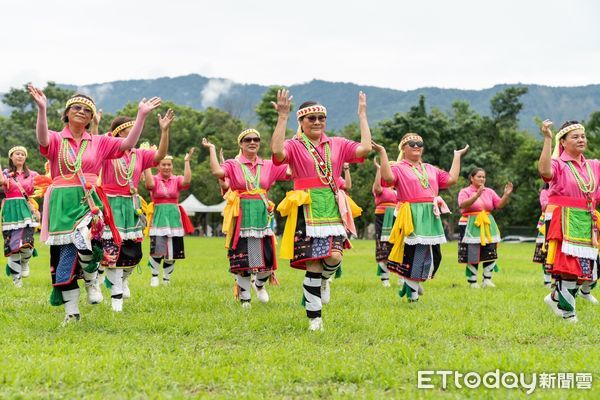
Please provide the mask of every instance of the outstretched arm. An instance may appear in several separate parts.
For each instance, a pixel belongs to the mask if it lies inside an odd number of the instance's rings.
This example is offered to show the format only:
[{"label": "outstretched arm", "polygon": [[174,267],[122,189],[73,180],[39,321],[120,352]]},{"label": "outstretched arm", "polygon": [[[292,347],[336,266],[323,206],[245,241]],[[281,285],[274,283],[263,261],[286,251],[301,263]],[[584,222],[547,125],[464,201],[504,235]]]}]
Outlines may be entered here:
[{"label": "outstretched arm", "polygon": [[368,155],[368,154],[372,149],[371,141],[372,137],[367,118],[367,105],[366,94],[361,91],[359,93],[358,110],[359,122],[361,137],[361,141],[359,145],[356,150],[356,158],[362,158]]},{"label": "outstretched arm", "polygon": [[510,181],[505,186],[504,190],[503,195],[501,198],[501,200],[496,208],[498,209],[502,209],[509,201],[513,190],[513,185]]},{"label": "outstretched arm", "polygon": [[47,99],[43,91],[35,87],[31,83],[27,87],[28,91],[34,100],[37,106],[38,110],[36,126],[36,134],[37,140],[40,146],[45,147],[49,146],[49,137],[47,119],[46,111],[47,109]]},{"label": "outstretched arm", "polygon": [[160,97],[154,97],[147,101],[146,101],[145,97],[139,104],[138,111],[135,123],[127,137],[121,142],[120,149],[122,151],[128,150],[134,147],[137,143],[142,132],[145,120],[149,113],[160,105],[161,101]]},{"label": "outstretched arm", "polygon": [[451,186],[457,183],[460,172],[460,168],[461,158],[469,149],[468,143],[463,149],[457,150],[454,151],[454,156],[452,164],[449,173],[450,177],[447,184]]},{"label": "outstretched arm", "polygon": [[387,153],[384,147],[372,141],[372,147],[378,154],[381,160],[380,168],[378,172],[381,176],[384,181],[388,183],[392,183],[394,181],[394,177],[388,160]]},{"label": "outstretched arm", "polygon": [[289,96],[289,91],[285,89],[280,89],[277,94],[277,102],[271,102],[278,114],[278,119],[271,141],[271,150],[276,160],[280,162],[286,158],[286,154],[284,148],[285,135],[291,106],[291,101],[294,96]]},{"label": "outstretched arm", "polygon": [[225,172],[218,162],[215,145],[210,142],[207,138],[202,138],[202,145],[209,150],[209,160],[210,164],[211,172],[216,178],[221,179],[225,176]]},{"label": "outstretched arm", "polygon": [[543,122],[541,129],[544,137],[543,147],[538,163],[538,170],[543,179],[549,180],[552,179],[553,175],[552,170],[552,142],[553,136],[551,130],[552,122],[548,119]]},{"label": "outstretched arm", "polygon": [[155,155],[154,160],[155,163],[159,163],[168,153],[170,125],[174,118],[174,113],[172,109],[168,109],[164,117],[158,114],[158,119],[161,130],[161,135],[158,149]]},{"label": "outstretched arm", "polygon": [[184,159],[184,165],[183,186],[187,186],[191,183],[192,177],[192,175],[190,163],[191,157],[196,149],[193,146],[186,155]]}]

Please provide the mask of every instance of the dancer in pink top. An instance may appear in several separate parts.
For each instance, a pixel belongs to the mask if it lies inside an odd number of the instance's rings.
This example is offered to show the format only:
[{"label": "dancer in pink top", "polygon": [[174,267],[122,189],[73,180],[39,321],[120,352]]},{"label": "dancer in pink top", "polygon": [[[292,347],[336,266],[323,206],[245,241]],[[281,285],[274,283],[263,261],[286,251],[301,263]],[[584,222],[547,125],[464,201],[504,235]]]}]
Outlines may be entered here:
[{"label": "dancer in pink top", "polygon": [[145,186],[151,193],[153,213],[148,223],[150,227],[149,233],[151,240],[148,266],[152,269],[151,286],[156,288],[159,284],[159,275],[161,260],[163,264],[163,285],[169,285],[171,275],[174,270],[175,259],[185,259],[184,242],[184,234],[193,232],[193,228],[184,210],[179,204],[179,195],[181,191],[189,189],[192,178],[190,163],[195,148],[191,148],[184,158],[184,176],[173,175],[173,169],[172,156],[167,156],[160,161],[158,168],[159,172],[153,176],[150,169],[145,170]]},{"label": "dancer in pink top", "polygon": [[120,244],[120,236],[114,224],[107,199],[102,189],[96,186],[101,167],[105,159],[121,158],[124,152],[135,146],[141,134],[146,117],[152,110],[160,105],[160,98],[152,98],[149,102],[144,99],[140,102],[136,121],[128,137],[124,139],[100,135],[91,135],[87,130],[96,112],[95,102],[86,95],[73,95],[67,102],[63,113],[64,129],[60,132],[49,131],[46,116],[47,100],[44,92],[30,85],[28,89],[38,108],[36,134],[41,154],[49,160],[53,183],[45,193],[41,240],[50,246],[50,260],[53,289],[51,297],[51,305],[64,305],[66,315],[64,324],[80,320],[80,314],[78,305],[80,291],[76,279],[84,277],[89,303],[96,304],[102,301],[102,295],[97,286],[97,271],[99,262],[103,257],[101,242],[105,224],[111,227],[116,242]]},{"label": "dancer in pink top", "polygon": [[449,173],[422,161],[424,142],[420,134],[408,133],[403,136],[398,147],[400,151],[397,163],[390,167],[385,149],[379,145],[373,145],[381,159],[381,174],[383,181],[394,186],[396,190],[398,204],[395,222],[391,232],[389,241],[394,244],[388,258],[388,267],[390,271],[401,275],[404,279],[404,286],[399,293],[400,297],[407,296],[409,302],[416,302],[423,291],[420,283],[434,277],[441,262],[440,244],[446,241],[440,214],[449,212],[448,208],[439,194],[439,189],[445,189],[456,183],[459,175],[461,157],[468,151],[468,144],[464,149],[454,151],[454,157]]},{"label": "dancer in pink top", "polygon": [[[229,270],[236,277],[236,292],[243,308],[249,308],[251,303],[250,286],[255,290],[259,301],[265,303],[270,300],[265,286],[270,277],[272,284],[276,282],[274,275],[277,265],[273,227],[274,204],[268,200],[268,191],[277,180],[288,180],[286,165],[275,166],[271,160],[264,160],[258,155],[261,139],[260,133],[254,129],[246,129],[239,134],[237,141],[241,152],[233,159],[226,160],[219,165],[214,144],[203,138],[202,145],[209,150],[211,172],[218,180],[227,179],[229,191],[225,197],[227,204],[224,211],[223,231],[226,235],[226,246],[228,250]],[[256,274],[255,282],[251,284],[251,274]]]},{"label": "dancer in pink top", "polygon": [[549,184],[545,182],[539,194],[539,200],[541,208],[541,214],[536,227],[538,231],[536,242],[536,246],[534,251],[533,262],[536,263],[542,264],[542,268],[545,286],[552,289],[552,275],[547,269],[546,262],[547,250],[544,244],[545,242],[545,234],[547,229],[546,216],[548,216],[548,221],[550,221],[552,213],[553,207],[548,207],[548,198]]},{"label": "dancer in pink top", "polygon": [[[142,260],[142,244],[146,220],[142,210],[142,201],[137,189],[144,170],[156,166],[167,155],[169,138],[169,128],[174,117],[174,112],[170,108],[163,118],[159,113],[158,119],[161,130],[161,135],[158,149],[143,148],[127,150],[120,159],[104,160],[102,174],[102,187],[108,198],[113,214],[113,218],[122,240],[121,246],[116,245],[111,230],[105,228],[103,236],[103,245],[105,256],[102,265],[107,268],[105,284],[110,288],[112,309],[117,312],[123,311],[123,298],[130,298],[128,279],[134,268]],[[131,117],[118,117],[111,123],[111,130],[107,135],[116,137],[127,138],[135,122]]]},{"label": "dancer in pink top", "polygon": [[12,277],[13,283],[17,288],[22,286],[22,278],[28,277],[30,272],[29,263],[34,251],[34,230],[39,224],[40,214],[37,208],[37,204],[31,197],[34,191],[33,182],[38,173],[29,169],[26,164],[28,153],[26,148],[22,146],[15,146],[8,151],[9,167],[0,173],[0,186],[3,186],[6,197],[2,202],[1,212],[2,216],[2,228],[4,239],[4,255],[8,258],[6,267],[7,273]]},{"label": "dancer in pink top", "polygon": [[[375,251],[375,256],[377,264],[377,275],[380,276],[381,282],[384,287],[391,287],[389,280],[390,277],[389,270],[387,266],[389,254],[392,248],[392,244],[389,241],[390,234],[395,220],[395,211],[397,204],[397,196],[395,188],[384,185],[382,185],[381,180],[380,166],[376,159],[374,159],[374,164],[377,170],[372,188],[375,204],[375,238],[376,242]],[[404,284],[403,279],[401,284]]]},{"label": "dancer in pink top", "polygon": [[360,143],[340,137],[328,137],[325,133],[327,110],[323,105],[311,101],[302,104],[296,114],[299,126],[294,139],[284,140],[290,110],[291,98],[287,90],[279,90],[277,97],[277,102],[273,104],[278,113],[278,119],[271,143],[275,165],[286,163],[291,167],[294,190],[289,192],[284,200],[278,207],[278,211],[287,218],[280,254],[282,258],[291,259],[291,267],[306,270],[303,287],[306,312],[309,319],[309,330],[323,330],[321,312],[323,303],[328,303],[330,298],[329,279],[335,274],[342,262],[343,249],[349,247],[347,231],[356,234],[351,208],[345,192],[340,189],[340,177],[344,163],[360,163],[371,150],[371,136],[366,113],[366,95],[360,91],[358,111],[361,135]]},{"label": "dancer in pink top", "polygon": [[600,177],[600,161],[595,159],[587,159],[583,156],[587,146],[587,139],[584,126],[576,121],[568,121],[563,124],[555,139],[554,151],[552,151],[552,142],[551,121],[545,120],[542,126],[544,142],[538,165],[539,172],[544,181],[550,184],[548,195],[548,207],[553,206],[552,215],[546,233],[546,244],[548,253],[546,259],[549,272],[556,276],[556,288],[543,299],[554,313],[569,322],[577,322],[575,295],[580,288],[583,297],[596,305],[599,301],[590,293],[598,278],[598,248],[599,214],[595,209],[598,196],[598,177]]},{"label": "dancer in pink top", "polygon": [[505,185],[503,196],[499,197],[493,189],[485,187],[486,173],[483,168],[474,168],[469,175],[471,185],[461,190],[458,196],[458,202],[462,215],[459,224],[460,236],[458,250],[458,262],[466,265],[466,276],[471,288],[480,288],[477,282],[478,264],[483,262],[483,279],[481,287],[496,287],[492,280],[492,273],[496,267],[497,253],[497,245],[501,240],[499,229],[491,212],[504,207],[508,202],[513,189],[513,183],[509,182]]}]

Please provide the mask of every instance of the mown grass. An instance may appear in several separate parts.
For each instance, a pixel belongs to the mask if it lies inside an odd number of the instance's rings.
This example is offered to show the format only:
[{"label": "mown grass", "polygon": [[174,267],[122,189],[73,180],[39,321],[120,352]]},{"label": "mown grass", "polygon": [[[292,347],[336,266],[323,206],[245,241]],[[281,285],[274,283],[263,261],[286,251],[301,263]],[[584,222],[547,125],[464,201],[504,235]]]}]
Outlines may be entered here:
[{"label": "mown grass", "polygon": [[599,380],[600,308],[578,299],[580,324],[570,326],[552,315],[542,301],[546,293],[539,266],[531,263],[533,244],[508,244],[500,246],[500,272],[494,276],[497,289],[474,290],[467,288],[463,268],[456,263],[456,242],[443,246],[444,259],[437,278],[425,284],[425,294],[416,305],[399,300],[396,288],[381,288],[373,259],[373,241],[354,241],[355,248],[346,253],[343,276],[332,284],[332,302],[324,308],[325,332],[309,333],[303,309],[300,304],[302,273],[281,262],[279,273],[280,287],[269,287],[271,302],[263,305],[254,300],[252,310],[242,310],[232,297],[233,278],[227,271],[223,239],[186,238],[187,259],[177,263],[171,287],[149,288],[150,273],[147,267],[139,269],[131,278],[132,295],[121,314],[112,313],[106,289],[104,303],[93,307],[81,302],[82,321],[62,329],[63,308],[49,306],[48,248],[40,246],[40,257],[32,261],[32,276],[17,290],[7,277],[0,280],[0,398],[178,398],[201,397],[232,398],[460,398],[593,398],[600,395],[600,382],[594,382],[592,391],[538,389],[531,397],[516,389],[439,389],[440,380],[434,378],[435,390],[417,390],[417,370],[500,371],[525,372],[590,372]]}]

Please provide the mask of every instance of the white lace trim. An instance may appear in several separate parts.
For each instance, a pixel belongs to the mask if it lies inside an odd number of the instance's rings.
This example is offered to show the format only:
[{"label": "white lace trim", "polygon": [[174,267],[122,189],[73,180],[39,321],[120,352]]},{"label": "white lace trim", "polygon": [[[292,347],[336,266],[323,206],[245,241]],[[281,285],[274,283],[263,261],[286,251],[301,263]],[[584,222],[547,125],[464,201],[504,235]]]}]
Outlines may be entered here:
[{"label": "white lace trim", "polygon": [[74,243],[72,238],[71,233],[66,233],[68,234],[54,235],[49,235],[49,236],[48,240],[44,243],[47,245],[62,245]]},{"label": "white lace trim", "polygon": [[314,237],[323,238],[333,236],[342,236],[347,239],[347,235],[345,227],[341,224],[335,225],[316,227],[306,226],[306,237]]},{"label": "white lace trim", "polygon": [[2,225],[2,230],[5,231],[14,230],[24,228],[28,226],[35,227],[39,226],[39,222],[34,222],[30,219],[27,219],[22,222],[14,223],[7,223]]},{"label": "white lace trim", "polygon": [[569,243],[562,241],[561,251],[564,253],[571,256],[589,259],[596,260],[598,253],[598,249],[593,247],[580,246]]},{"label": "white lace trim", "polygon": [[249,237],[256,238],[261,238],[274,235],[272,229],[268,228],[263,230],[251,229],[245,230],[247,229],[241,229],[240,232],[240,237],[245,238]]},{"label": "white lace trim", "polygon": [[380,241],[388,242],[390,237],[389,235],[383,235],[380,237]]},{"label": "white lace trim", "polygon": [[544,236],[540,236],[542,237],[537,237],[536,239],[536,243],[544,243],[545,241],[545,240]]},{"label": "white lace trim", "polygon": [[420,244],[421,245],[431,245],[442,244],[446,243],[446,238],[442,235],[443,236],[431,237],[417,237],[419,236],[411,237],[407,237],[405,240],[405,244],[412,245]]},{"label": "white lace trim", "polygon": [[185,233],[183,228],[173,228],[169,227],[157,228],[151,227],[149,233],[150,236],[156,236],[179,237],[184,237]]},{"label": "white lace trim", "polygon": [[[135,240],[141,238],[143,238],[143,232],[141,231],[137,231],[133,232],[130,232],[125,234],[121,232],[120,231],[121,239],[124,240]],[[102,238],[105,239],[112,239],[113,237],[112,232],[109,230],[104,230]]]},{"label": "white lace trim", "polygon": [[[478,237],[465,237],[467,236],[463,237],[462,243],[471,244],[481,244],[481,239]],[[498,243],[501,241],[501,237],[498,235],[493,235],[490,243]],[[487,237],[486,240],[487,242]]]}]

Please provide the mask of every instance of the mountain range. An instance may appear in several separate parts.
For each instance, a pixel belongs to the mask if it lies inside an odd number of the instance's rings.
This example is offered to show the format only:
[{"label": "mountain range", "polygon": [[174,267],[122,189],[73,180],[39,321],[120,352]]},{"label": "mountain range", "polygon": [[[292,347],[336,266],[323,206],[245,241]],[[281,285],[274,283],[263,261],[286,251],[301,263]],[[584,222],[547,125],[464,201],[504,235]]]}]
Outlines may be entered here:
[{"label": "mountain range", "polygon": [[[463,100],[469,102],[474,110],[482,115],[490,115],[490,100],[496,93],[512,86],[528,86],[528,93],[521,97],[524,107],[520,114],[520,128],[537,133],[535,118],[551,118],[558,126],[565,120],[586,120],[593,111],[600,111],[600,84],[574,87],[554,87],[531,84],[500,84],[484,90],[468,90],[427,87],[406,91],[347,83],[313,80],[306,83],[291,85],[289,89],[297,106],[306,100],[316,100],[328,108],[328,128],[338,130],[349,124],[358,120],[356,114],[359,89],[367,93],[369,120],[372,126],[379,121],[391,118],[396,112],[405,112],[418,103],[420,94],[425,96],[427,108],[436,107],[443,111],[448,111],[455,100]],[[113,113],[120,109],[128,102],[137,102],[143,97],[159,96],[166,100],[201,110],[211,106],[225,110],[251,125],[258,122],[254,110],[268,87],[255,84],[242,84],[219,78],[210,78],[195,74],[185,76],[140,80],[126,80],[80,86],[59,84],[64,87],[90,94],[102,110]],[[10,111],[4,106],[3,115]]]}]

